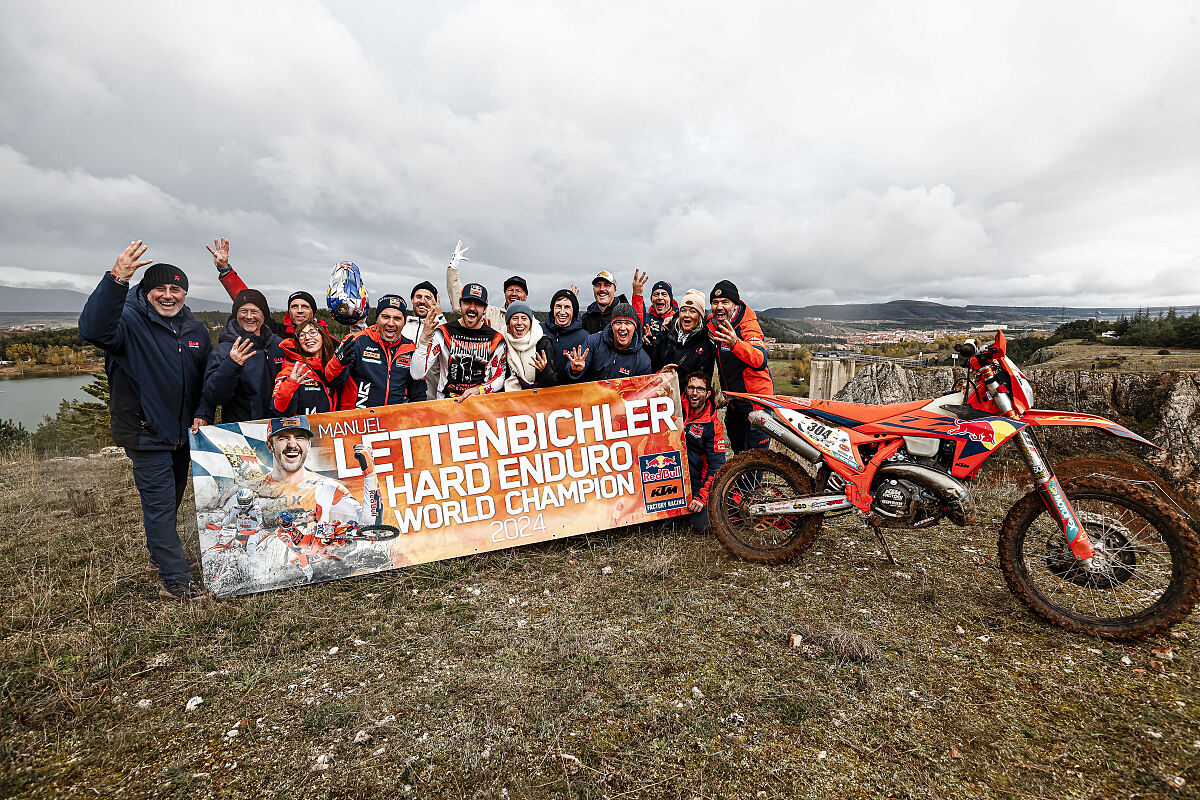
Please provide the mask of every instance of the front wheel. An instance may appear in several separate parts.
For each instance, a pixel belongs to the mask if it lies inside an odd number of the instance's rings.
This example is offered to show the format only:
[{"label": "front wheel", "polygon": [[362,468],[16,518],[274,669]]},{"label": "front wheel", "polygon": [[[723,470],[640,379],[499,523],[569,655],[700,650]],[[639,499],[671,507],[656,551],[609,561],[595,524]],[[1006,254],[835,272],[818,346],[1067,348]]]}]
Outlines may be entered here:
[{"label": "front wheel", "polygon": [[715,477],[709,495],[710,524],[715,535],[724,546],[739,557],[760,563],[775,564],[789,561],[801,555],[816,539],[822,528],[822,516],[817,514],[752,517],[745,508],[752,503],[780,501],[814,495],[814,486],[811,477],[794,461],[781,453],[764,450],[748,450],[726,461]]},{"label": "front wheel", "polygon": [[1200,546],[1189,524],[1172,506],[1142,486],[1093,475],[1065,480],[1062,485],[1096,552],[1093,569],[1086,569],[1071,553],[1057,520],[1049,515],[1036,490],[1022,498],[1009,510],[999,536],[999,559],[1008,587],[1026,606],[1049,622],[1072,631],[1113,639],[1139,639],[1158,633],[1185,618],[1200,597]]}]

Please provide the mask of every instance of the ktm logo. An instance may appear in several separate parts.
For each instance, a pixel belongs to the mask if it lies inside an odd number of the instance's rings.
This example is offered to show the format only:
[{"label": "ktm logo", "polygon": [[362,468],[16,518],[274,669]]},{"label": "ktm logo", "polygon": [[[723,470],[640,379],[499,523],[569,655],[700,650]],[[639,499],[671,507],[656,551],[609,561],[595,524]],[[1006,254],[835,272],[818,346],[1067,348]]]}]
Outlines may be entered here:
[{"label": "ktm logo", "polygon": [[679,490],[679,485],[677,484],[673,483],[654,488],[650,493],[649,497],[660,497],[670,495],[677,494]]}]

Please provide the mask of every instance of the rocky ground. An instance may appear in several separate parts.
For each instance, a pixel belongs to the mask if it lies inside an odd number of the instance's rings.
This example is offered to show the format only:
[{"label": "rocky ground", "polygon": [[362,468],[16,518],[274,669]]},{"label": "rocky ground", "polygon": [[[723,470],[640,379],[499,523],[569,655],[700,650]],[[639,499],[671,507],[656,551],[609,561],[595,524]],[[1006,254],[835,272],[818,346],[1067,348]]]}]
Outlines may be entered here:
[{"label": "rocky ground", "polygon": [[778,568],[736,561],[711,538],[665,523],[219,603],[210,610],[161,604],[146,556],[132,478],[122,458],[0,464],[0,692],[0,797],[295,797],[1044,798],[1193,798],[1200,781],[1200,621],[1194,616],[1170,634],[1139,644],[1113,644],[1045,627],[1005,589],[994,555],[998,520],[1021,491],[1001,469],[981,491],[982,522],[966,530],[945,526],[890,539],[900,565],[889,565],[868,530],[845,518],[832,522],[805,560]]}]

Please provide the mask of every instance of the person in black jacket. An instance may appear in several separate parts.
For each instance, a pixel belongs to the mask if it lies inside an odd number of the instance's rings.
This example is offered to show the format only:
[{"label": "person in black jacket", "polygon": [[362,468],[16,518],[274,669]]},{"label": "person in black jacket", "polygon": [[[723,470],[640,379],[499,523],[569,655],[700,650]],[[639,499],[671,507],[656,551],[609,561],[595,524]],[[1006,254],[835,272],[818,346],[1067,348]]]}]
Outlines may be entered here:
[{"label": "person in black jacket", "polygon": [[558,380],[565,381],[569,368],[569,354],[575,347],[584,345],[589,335],[583,328],[576,293],[570,289],[560,289],[553,296],[548,316],[542,328],[550,339],[553,357],[553,367]]},{"label": "person in black jacket", "polygon": [[194,580],[177,529],[177,511],[187,485],[190,455],[188,434],[210,421],[197,414],[202,392],[202,376],[211,347],[206,327],[184,306],[189,281],[182,270],[169,264],[155,263],[148,268],[135,291],[129,292],[129,279],[151,260],[141,260],[147,249],[140,240],[130,243],[87,300],[79,319],[79,336],[105,350],[105,369],[109,379],[112,438],[130,457],[142,508],[147,546],[163,586],[159,593],[163,599],[209,603],[213,595]]},{"label": "person in black jacket", "polygon": [[[613,319],[613,313],[618,305],[630,303],[624,294],[617,295],[614,276],[608,270],[602,270],[592,279],[592,284],[595,300],[583,314],[582,327],[590,334],[597,334],[605,330]],[[639,325],[641,324],[644,308],[642,293],[648,275],[635,269],[633,284],[633,305]]]},{"label": "person in black jacket", "polygon": [[703,294],[696,289],[689,289],[680,304],[677,312],[658,334],[650,348],[651,362],[655,372],[674,365],[678,375],[685,376],[697,371],[711,379],[716,356],[715,348],[704,326],[705,307]]},{"label": "person in black jacket", "polygon": [[265,297],[258,290],[244,289],[237,294],[232,311],[206,366],[201,416],[210,419],[219,405],[222,409],[222,424],[271,418],[278,415],[272,399],[276,375],[285,356],[280,347],[282,339],[265,324],[270,315]]},{"label": "person in black jacket", "polygon": [[612,319],[609,327],[599,333],[591,335],[583,346],[574,348],[569,356],[568,374],[571,381],[598,381],[650,374],[652,370],[649,356],[645,351],[638,318],[633,306],[627,303],[619,303],[612,310]]},{"label": "person in black jacket", "polygon": [[[408,306],[399,295],[388,294],[379,298],[374,324],[359,333],[347,336],[325,366],[325,379],[332,383],[346,370],[349,374],[339,408],[368,408],[412,402],[424,402],[427,398],[427,386],[423,373],[417,378],[412,373],[412,361],[416,348],[415,344],[403,336]],[[430,312],[440,314],[435,307]]]}]

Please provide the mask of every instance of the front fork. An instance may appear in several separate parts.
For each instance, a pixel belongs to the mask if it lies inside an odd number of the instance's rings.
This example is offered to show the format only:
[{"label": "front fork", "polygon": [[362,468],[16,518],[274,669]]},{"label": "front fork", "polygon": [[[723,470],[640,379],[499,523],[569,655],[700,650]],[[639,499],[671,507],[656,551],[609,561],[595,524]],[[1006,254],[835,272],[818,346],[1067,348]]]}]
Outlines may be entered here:
[{"label": "front fork", "polygon": [[[1071,551],[1085,569],[1090,568],[1095,554],[1087,534],[1056,476],[1029,428],[1024,428],[1017,433],[1016,439],[1019,449],[1030,470],[1037,490],[1049,514],[1058,521],[1060,528]],[[984,368],[992,373],[983,375],[988,392],[999,410],[1007,417],[1020,419],[1014,410],[1010,396],[1001,389],[994,376],[994,369],[989,365]]]}]

